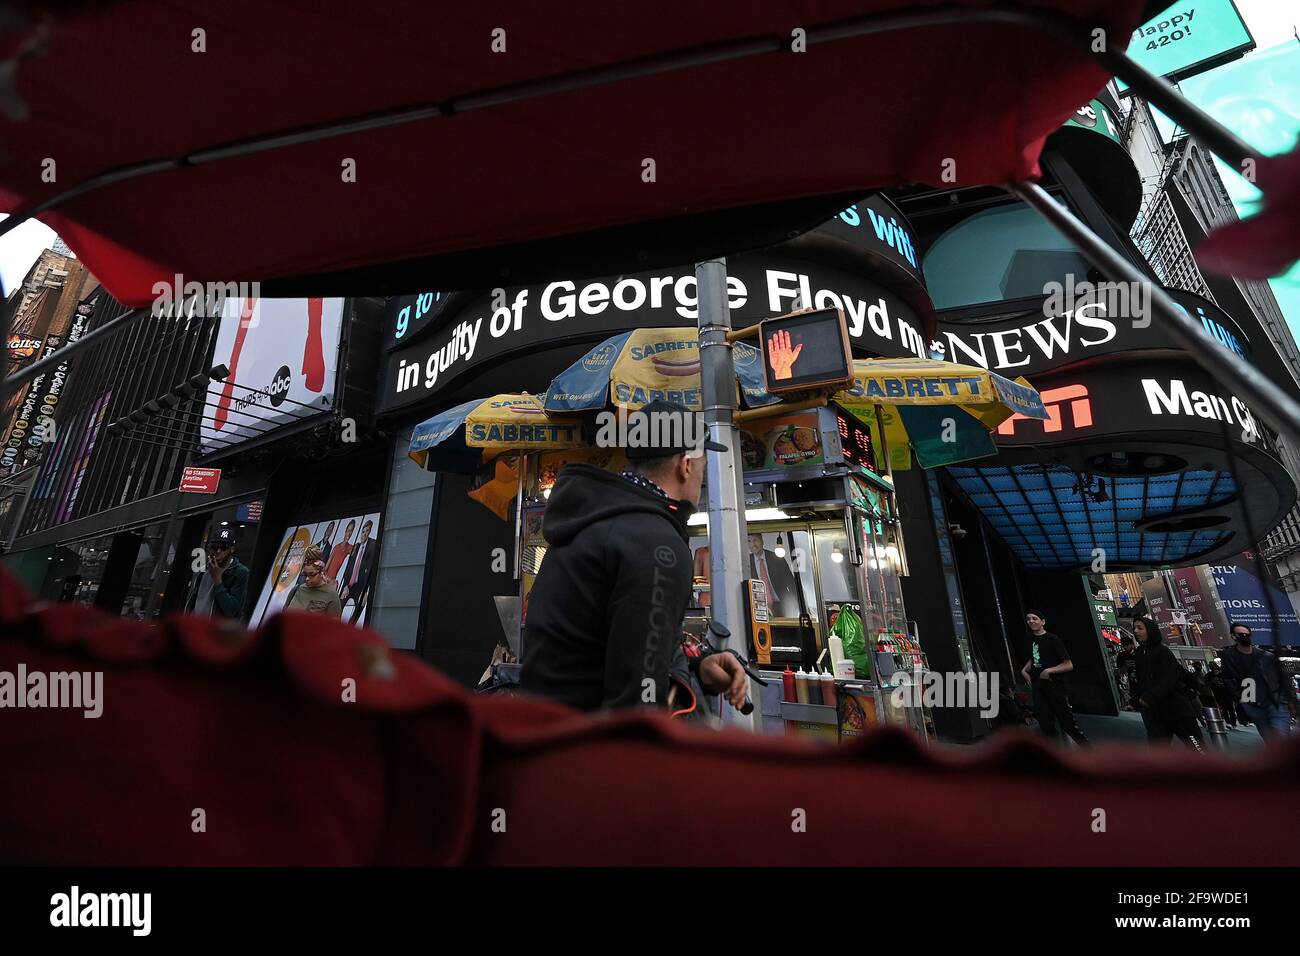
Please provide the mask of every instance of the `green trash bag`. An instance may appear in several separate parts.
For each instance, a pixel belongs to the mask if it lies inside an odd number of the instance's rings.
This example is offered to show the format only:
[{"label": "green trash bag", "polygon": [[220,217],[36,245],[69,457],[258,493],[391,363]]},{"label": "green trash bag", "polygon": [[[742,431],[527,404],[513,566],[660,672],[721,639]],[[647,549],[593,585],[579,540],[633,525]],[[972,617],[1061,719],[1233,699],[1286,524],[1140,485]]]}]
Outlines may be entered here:
[{"label": "green trash bag", "polygon": [[831,630],[831,634],[841,639],[845,655],[854,662],[856,679],[871,679],[871,671],[864,627],[861,619],[853,609],[843,605]]}]

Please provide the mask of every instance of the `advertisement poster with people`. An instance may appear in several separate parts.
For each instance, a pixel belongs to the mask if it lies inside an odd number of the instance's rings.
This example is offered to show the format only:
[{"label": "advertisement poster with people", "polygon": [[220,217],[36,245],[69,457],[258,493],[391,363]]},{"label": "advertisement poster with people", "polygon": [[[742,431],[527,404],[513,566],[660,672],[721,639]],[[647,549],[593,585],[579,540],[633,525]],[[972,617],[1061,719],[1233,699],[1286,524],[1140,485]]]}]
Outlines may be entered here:
[{"label": "advertisement poster with people", "polygon": [[264,584],[250,621],[250,627],[257,627],[272,615],[292,606],[298,609],[340,614],[342,620],[359,626],[365,623],[378,563],[378,537],[380,530],[380,514],[376,512],[292,526],[285,530],[268,579]]},{"label": "advertisement poster with people", "polygon": [[212,407],[211,418],[204,421],[201,431],[202,450],[206,455],[266,431],[270,427],[332,408],[344,301],[340,298],[270,299],[251,297],[232,297],[225,300],[212,363],[228,368],[227,378],[210,382],[207,399]]}]

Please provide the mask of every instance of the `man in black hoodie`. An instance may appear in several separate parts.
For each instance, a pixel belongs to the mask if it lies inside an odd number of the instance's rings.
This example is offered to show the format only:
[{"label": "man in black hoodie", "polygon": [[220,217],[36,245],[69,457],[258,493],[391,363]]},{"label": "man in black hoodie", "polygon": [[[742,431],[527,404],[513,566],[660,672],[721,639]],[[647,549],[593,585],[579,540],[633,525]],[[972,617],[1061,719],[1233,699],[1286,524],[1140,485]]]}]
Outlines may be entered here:
[{"label": "man in black hoodie", "polygon": [[[542,531],[549,547],[529,597],[523,636],[521,689],[586,710],[666,703],[673,657],[683,664],[679,631],[691,595],[692,557],[687,544],[687,520],[698,504],[705,468],[704,449],[727,450],[703,439],[696,417],[682,406],[658,400],[629,415],[627,433],[660,436],[675,432],[657,427],[668,416],[681,416],[676,442],[639,443],[626,449],[631,469],[619,475],[581,463],[563,468],[549,497]],[[748,683],[737,657],[723,652],[691,661],[706,691],[725,694],[734,707],[743,704]]]}]

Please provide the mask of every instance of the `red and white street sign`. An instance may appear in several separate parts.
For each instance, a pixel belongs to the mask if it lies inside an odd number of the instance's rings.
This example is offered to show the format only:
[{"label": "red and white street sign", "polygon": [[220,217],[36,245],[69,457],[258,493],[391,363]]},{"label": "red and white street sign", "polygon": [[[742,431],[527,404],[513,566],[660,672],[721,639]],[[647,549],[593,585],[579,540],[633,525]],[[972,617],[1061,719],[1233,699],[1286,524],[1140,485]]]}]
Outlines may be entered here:
[{"label": "red and white street sign", "polygon": [[187,492],[207,494],[216,494],[221,476],[221,469],[193,467],[184,467],[179,486],[180,492]]}]

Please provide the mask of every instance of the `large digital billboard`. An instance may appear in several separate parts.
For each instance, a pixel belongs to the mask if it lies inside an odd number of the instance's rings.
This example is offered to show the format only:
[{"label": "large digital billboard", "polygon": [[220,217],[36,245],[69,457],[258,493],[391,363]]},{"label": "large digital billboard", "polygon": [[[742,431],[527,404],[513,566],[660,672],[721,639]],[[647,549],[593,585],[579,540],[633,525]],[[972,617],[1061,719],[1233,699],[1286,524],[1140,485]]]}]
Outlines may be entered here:
[{"label": "large digital billboard", "polygon": [[343,298],[276,299],[231,297],[225,301],[213,357],[213,366],[225,365],[229,372],[224,381],[213,380],[209,386],[201,440],[203,454],[219,451],[280,425],[332,409],[344,302]]},{"label": "large digital billboard", "polygon": [[[1255,47],[1254,40],[1232,0],[1195,0],[1195,2],[1172,4],[1136,29],[1126,51],[1129,57],[1149,71],[1172,80],[1193,76],[1241,55]],[[1122,94],[1128,91],[1125,84],[1117,78],[1117,84]]]}]

